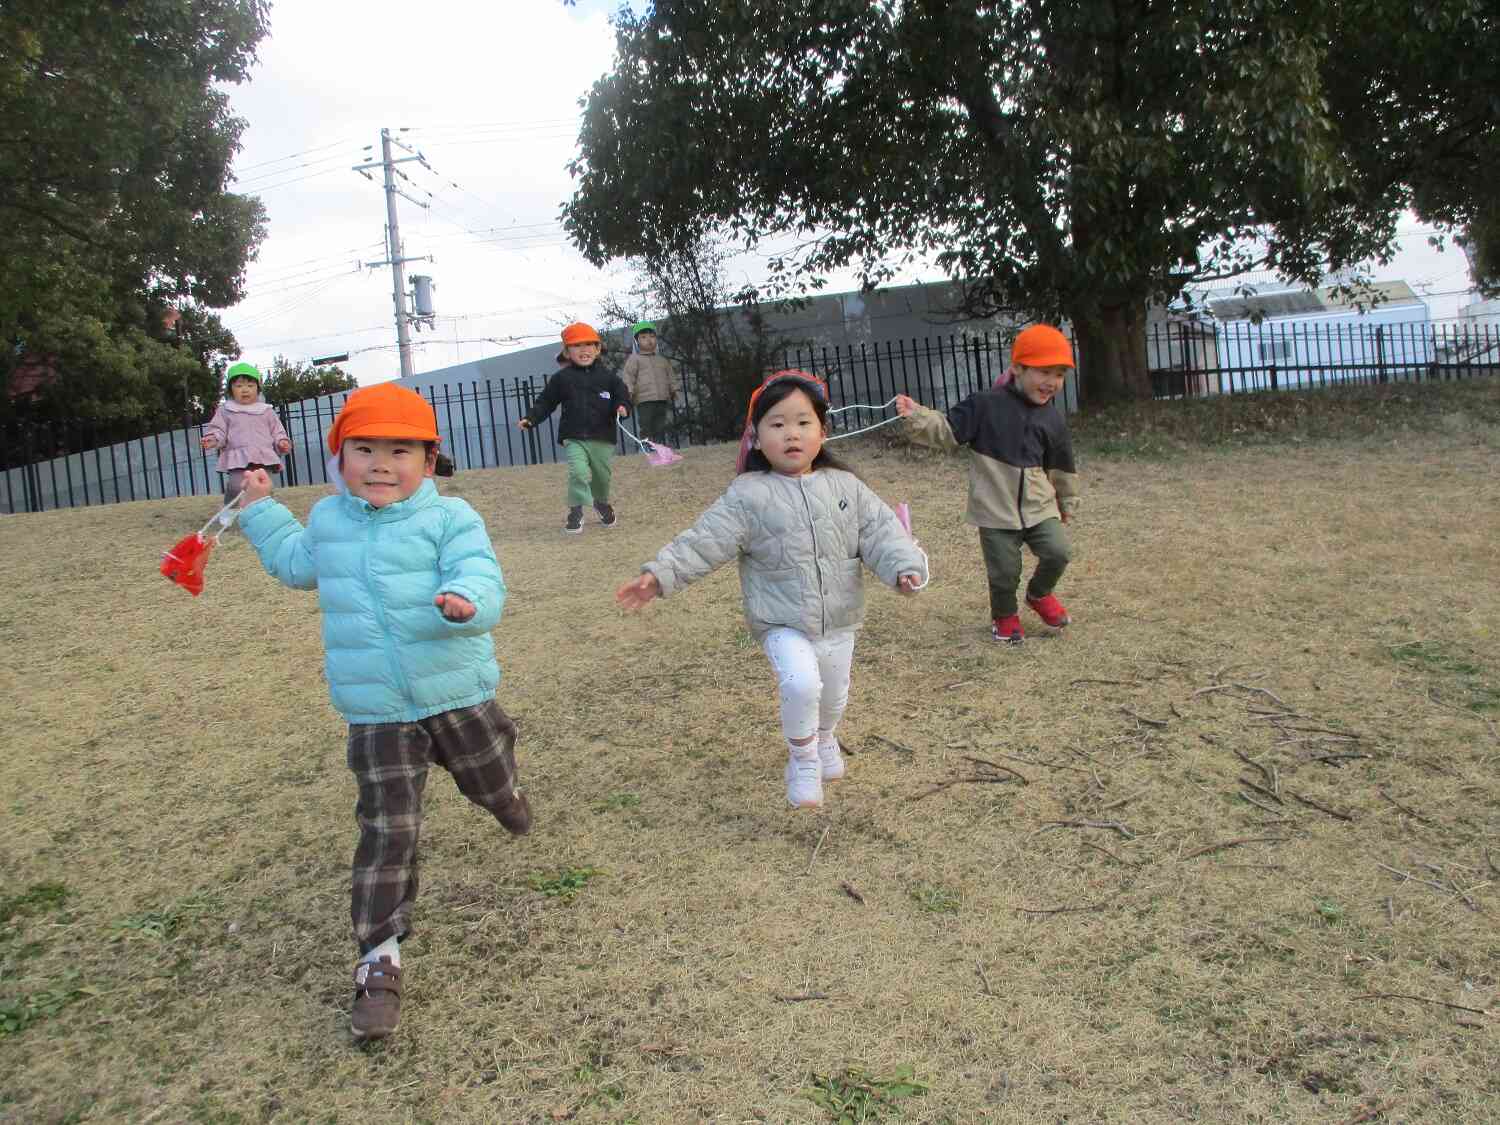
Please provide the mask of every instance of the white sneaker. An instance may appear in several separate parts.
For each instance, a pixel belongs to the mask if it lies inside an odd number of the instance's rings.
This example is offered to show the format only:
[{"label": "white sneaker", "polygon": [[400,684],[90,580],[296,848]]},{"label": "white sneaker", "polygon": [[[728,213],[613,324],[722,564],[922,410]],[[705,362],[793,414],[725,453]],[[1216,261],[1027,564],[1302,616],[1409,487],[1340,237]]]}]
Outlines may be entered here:
[{"label": "white sneaker", "polygon": [[823,798],[820,758],[815,754],[804,757],[791,756],[790,752],[785,774],[787,800],[793,808],[815,808],[821,806]]},{"label": "white sneaker", "polygon": [[844,777],[846,772],[846,767],[839,743],[835,739],[826,745],[819,743],[818,754],[821,765],[821,779],[826,782],[840,779]]}]

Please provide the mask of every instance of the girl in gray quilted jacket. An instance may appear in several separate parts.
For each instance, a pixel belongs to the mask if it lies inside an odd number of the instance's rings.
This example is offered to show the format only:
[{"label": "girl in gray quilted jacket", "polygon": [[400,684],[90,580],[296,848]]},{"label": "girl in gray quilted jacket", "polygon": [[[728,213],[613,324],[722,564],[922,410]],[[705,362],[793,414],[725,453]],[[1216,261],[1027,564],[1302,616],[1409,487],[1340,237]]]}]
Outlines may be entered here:
[{"label": "girl in gray quilted jacket", "polygon": [[773,374],[752,397],[737,478],[691,528],[681,533],[642,569],[640,577],[620,587],[615,599],[630,611],[672,594],[730,561],[737,559],[747,622],[771,662],[780,690],[782,730],[789,750],[785,775],[787,799],[794,808],[816,807],[822,804],[823,782],[842,778],[846,767],[834,732],[847,703],[854,640],[864,616],[862,563],[899,592],[911,595],[927,583],[927,561],[891,510],[868,486],[826,451],[828,404],[825,385],[800,370]]}]

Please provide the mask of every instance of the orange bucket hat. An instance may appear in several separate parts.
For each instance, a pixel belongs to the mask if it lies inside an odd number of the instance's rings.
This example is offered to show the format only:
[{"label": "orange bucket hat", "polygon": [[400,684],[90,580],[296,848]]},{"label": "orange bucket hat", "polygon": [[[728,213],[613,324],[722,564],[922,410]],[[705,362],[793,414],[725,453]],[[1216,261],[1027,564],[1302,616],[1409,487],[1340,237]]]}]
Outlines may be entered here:
[{"label": "orange bucket hat", "polygon": [[345,440],[360,436],[415,441],[439,441],[435,412],[429,403],[417,392],[393,382],[357,389],[347,399],[328,434],[328,445],[331,452],[337,454]]},{"label": "orange bucket hat", "polygon": [[565,327],[562,331],[561,337],[564,346],[588,343],[602,344],[601,338],[595,329],[586,323],[576,322]]},{"label": "orange bucket hat", "polygon": [[1027,367],[1039,368],[1061,366],[1071,368],[1075,366],[1072,348],[1067,338],[1055,327],[1044,324],[1038,324],[1027,328],[1017,335],[1012,350],[1012,363]]}]

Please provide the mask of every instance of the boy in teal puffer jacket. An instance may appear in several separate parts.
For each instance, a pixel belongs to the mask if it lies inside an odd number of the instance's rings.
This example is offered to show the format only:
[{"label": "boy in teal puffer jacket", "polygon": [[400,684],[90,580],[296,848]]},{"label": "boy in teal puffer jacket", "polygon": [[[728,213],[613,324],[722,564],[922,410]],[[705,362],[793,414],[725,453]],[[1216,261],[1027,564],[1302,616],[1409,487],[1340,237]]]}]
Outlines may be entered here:
[{"label": "boy in teal puffer jacket", "polygon": [[350,1027],[362,1039],[385,1037],[398,1025],[401,988],[399,941],[406,935],[417,888],[417,854],[423,786],[432,763],[449,770],[464,796],[492,813],[511,834],[525,834],[532,826],[529,805],[516,786],[515,725],[493,699],[500,675],[490,633],[501,615],[506,589],[484,523],[463,499],[439,496],[432,481],[439,439],[434,412],[420,395],[390,382],[353,392],[333,424],[327,441],[338,462],[342,491],[315,504],[305,529],[283,505],[270,499],[271,481],[264,469],[246,472],[240,526],[268,572],[290,587],[318,590],[328,682],[334,706],[349,723],[348,762],[360,789],[355,813],[361,832],[353,863],[352,922],[360,953]]}]

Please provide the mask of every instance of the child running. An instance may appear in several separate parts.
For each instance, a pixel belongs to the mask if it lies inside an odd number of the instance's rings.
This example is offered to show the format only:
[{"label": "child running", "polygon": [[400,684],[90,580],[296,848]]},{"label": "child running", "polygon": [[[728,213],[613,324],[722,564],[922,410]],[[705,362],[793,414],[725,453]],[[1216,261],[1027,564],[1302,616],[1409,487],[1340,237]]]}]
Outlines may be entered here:
[{"label": "child running", "polygon": [[824,384],[799,370],[773,374],[752,397],[738,477],[690,529],[681,533],[642,569],[641,576],[617,589],[616,600],[628,610],[637,610],[655,598],[668,596],[737,558],[747,623],[771,662],[779,684],[782,729],[789,752],[785,775],[787,800],[795,809],[820,806],[824,782],[843,778],[846,766],[834,733],[847,703],[854,641],[864,615],[862,560],[881,580],[908,595],[927,583],[927,562],[889,507],[864,483],[826,451],[828,404]]},{"label": "child running", "polygon": [[463,499],[439,496],[432,481],[439,438],[434,411],[418,393],[388,382],[355,391],[346,401],[327,438],[345,489],[315,504],[305,529],[283,505],[270,499],[271,479],[262,469],[247,471],[241,526],[267,571],[290,587],[318,590],[328,684],[334,705],[349,724],[347,758],[360,790],[355,812],[361,833],[353,861],[351,921],[360,952],[350,1024],[356,1038],[373,1039],[389,1035],[398,1024],[402,984],[399,942],[410,932],[410,916],[417,890],[417,853],[425,780],[431,764],[445,768],[468,799],[489,811],[511,834],[525,835],[533,822],[528,802],[516,786],[515,726],[493,698],[500,676],[490,633],[500,616],[507,591],[483,521]]},{"label": "child running", "polygon": [[236,362],[226,372],[225,398],[204,428],[200,444],[204,450],[220,450],[216,468],[223,478],[223,493],[226,504],[241,492],[245,470],[257,468],[279,473],[282,467],[280,457],[290,453],[292,444],[273,406],[260,399],[262,378],[260,370],[248,362]]},{"label": "child running", "polygon": [[1039,560],[1026,591],[1026,602],[1050,628],[1063,628],[1072,619],[1052,592],[1070,560],[1070,545],[1064,526],[1077,506],[1078,484],[1069,432],[1063,413],[1052,404],[1074,364],[1070,342],[1053,326],[1035,325],[1020,332],[1013,346],[1009,381],[968,397],[943,415],[899,394],[895,410],[910,421],[904,427],[909,440],[947,451],[964,445],[970,449],[967,521],[977,526],[989,583],[992,639],[1014,645],[1025,641],[1015,592],[1022,572],[1022,545],[1029,547]]},{"label": "child running", "polygon": [[563,531],[575,535],[583,531],[583,504],[591,500],[603,528],[614,528],[618,520],[610,501],[617,418],[629,414],[630,393],[619,375],[597,362],[603,347],[598,333],[588,324],[573,323],[562,331],[563,350],[557,362],[567,364],[552,375],[528,414],[515,423],[524,430],[541,424],[559,405],[563,408],[557,436],[564,446],[569,467],[568,486],[569,509]]}]

